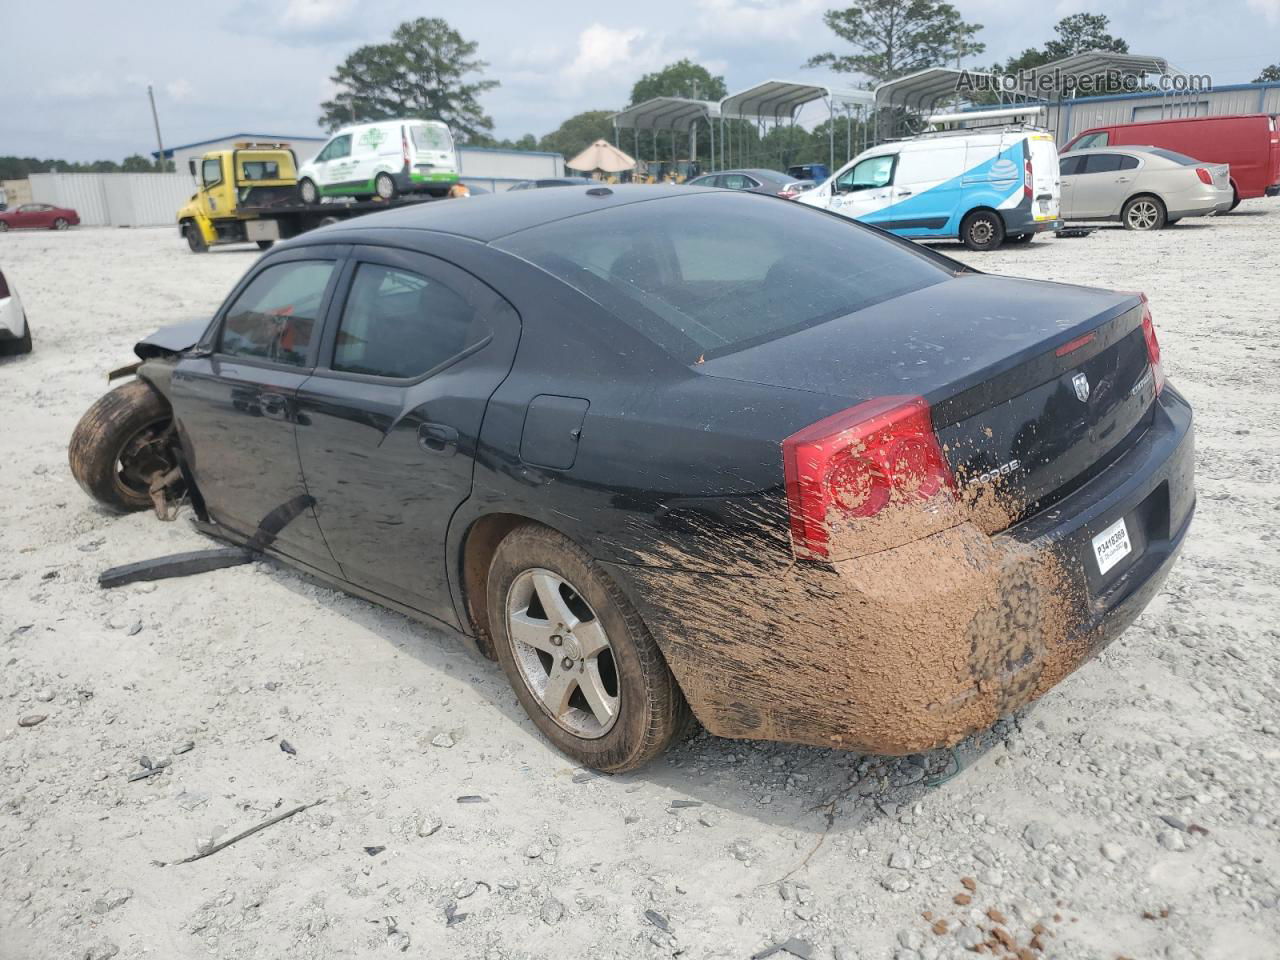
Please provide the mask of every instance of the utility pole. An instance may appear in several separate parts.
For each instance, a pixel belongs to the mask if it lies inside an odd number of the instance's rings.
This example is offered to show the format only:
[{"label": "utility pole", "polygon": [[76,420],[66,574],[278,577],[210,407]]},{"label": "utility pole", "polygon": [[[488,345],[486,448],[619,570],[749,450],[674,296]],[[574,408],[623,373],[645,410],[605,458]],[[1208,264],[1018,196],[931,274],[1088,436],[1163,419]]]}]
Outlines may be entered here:
[{"label": "utility pole", "polygon": [[150,104],[157,141],[158,151],[158,159],[161,172],[168,171],[168,163],[165,156],[156,106],[152,86],[148,84],[147,91]]}]

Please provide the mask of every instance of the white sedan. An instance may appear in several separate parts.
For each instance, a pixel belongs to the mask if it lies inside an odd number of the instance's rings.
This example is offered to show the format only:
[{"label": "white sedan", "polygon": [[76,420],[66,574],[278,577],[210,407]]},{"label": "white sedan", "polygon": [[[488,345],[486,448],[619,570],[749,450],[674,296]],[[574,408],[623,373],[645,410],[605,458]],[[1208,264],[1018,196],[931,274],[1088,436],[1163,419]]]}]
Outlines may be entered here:
[{"label": "white sedan", "polygon": [[32,348],[31,331],[20,300],[16,292],[11,290],[2,271],[0,271],[0,356],[22,354],[30,352]]},{"label": "white sedan", "polygon": [[1119,220],[1127,229],[1144,231],[1160,229],[1185,217],[1211,215],[1229,209],[1233,201],[1228,164],[1206,163],[1166,149],[1150,147],[1108,147],[1070,151],[1060,156],[1061,197],[1062,217],[1067,220]]}]

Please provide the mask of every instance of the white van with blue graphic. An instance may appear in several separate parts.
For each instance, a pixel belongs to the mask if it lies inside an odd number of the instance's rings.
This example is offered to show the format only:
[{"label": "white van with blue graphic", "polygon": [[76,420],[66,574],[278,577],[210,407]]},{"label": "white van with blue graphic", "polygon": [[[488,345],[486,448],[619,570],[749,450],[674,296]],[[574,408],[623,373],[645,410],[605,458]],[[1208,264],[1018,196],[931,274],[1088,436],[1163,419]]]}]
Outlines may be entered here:
[{"label": "white van with blue graphic", "polygon": [[1028,242],[1038,232],[1060,229],[1060,190],[1058,154],[1051,134],[1038,128],[1013,126],[996,129],[945,131],[876,146],[857,156],[818,187],[800,195],[796,202],[818,206],[912,239],[958,239],[974,250],[993,250],[1004,242]]}]

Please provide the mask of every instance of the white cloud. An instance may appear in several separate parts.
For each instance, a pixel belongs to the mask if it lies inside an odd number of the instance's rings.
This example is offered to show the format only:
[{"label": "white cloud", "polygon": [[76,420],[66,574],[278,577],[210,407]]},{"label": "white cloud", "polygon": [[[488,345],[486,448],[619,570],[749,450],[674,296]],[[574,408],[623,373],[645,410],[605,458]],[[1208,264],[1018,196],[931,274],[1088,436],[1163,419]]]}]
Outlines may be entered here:
[{"label": "white cloud", "polygon": [[281,26],[296,28],[302,30],[314,30],[329,27],[344,21],[352,14],[355,5],[353,0],[288,0],[280,17]]},{"label": "white cloud", "polygon": [[792,39],[825,31],[821,18],[821,13],[834,5],[828,0],[697,0],[698,13],[696,24],[701,31],[720,40],[746,41]]},{"label": "white cloud", "polygon": [[628,89],[641,74],[653,71],[682,58],[696,56],[696,50],[668,46],[666,38],[637,27],[613,28],[596,22],[580,32],[575,57],[560,71],[565,80],[578,85],[597,84],[610,91],[623,87]]},{"label": "white cloud", "polygon": [[170,100],[180,103],[191,99],[194,91],[191,83],[183,77],[169,82],[165,86],[165,92]]},{"label": "white cloud", "polygon": [[1275,24],[1280,23],[1280,0],[1247,0],[1247,4],[1250,9],[1259,14],[1270,24]]}]

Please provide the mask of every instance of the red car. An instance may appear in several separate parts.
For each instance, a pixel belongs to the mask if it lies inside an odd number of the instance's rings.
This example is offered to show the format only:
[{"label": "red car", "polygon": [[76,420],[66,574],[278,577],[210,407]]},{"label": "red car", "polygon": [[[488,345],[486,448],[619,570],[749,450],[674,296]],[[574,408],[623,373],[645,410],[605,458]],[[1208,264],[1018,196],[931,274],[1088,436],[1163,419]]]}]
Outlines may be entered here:
[{"label": "red car", "polygon": [[45,228],[63,230],[80,223],[79,215],[75,210],[41,203],[28,203],[8,211],[0,212],[0,232],[13,228]]},{"label": "red car", "polygon": [[1096,127],[1084,131],[1069,143],[1062,152],[1083,148],[1129,145],[1159,147],[1178,152],[1208,163],[1228,163],[1234,194],[1232,210],[1242,199],[1280,195],[1280,124],[1276,116],[1263,114],[1173,119]]}]

